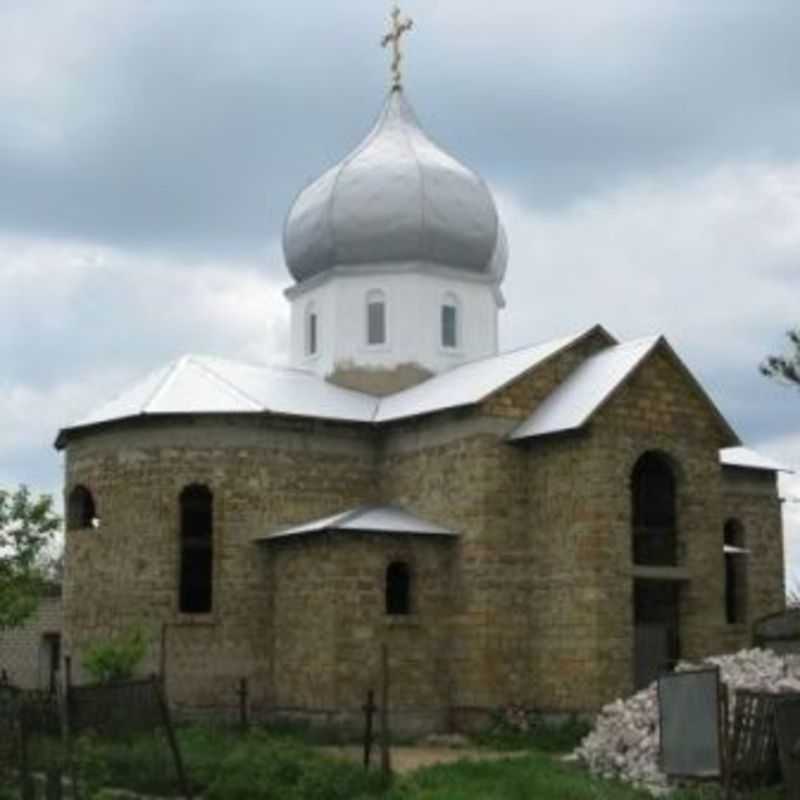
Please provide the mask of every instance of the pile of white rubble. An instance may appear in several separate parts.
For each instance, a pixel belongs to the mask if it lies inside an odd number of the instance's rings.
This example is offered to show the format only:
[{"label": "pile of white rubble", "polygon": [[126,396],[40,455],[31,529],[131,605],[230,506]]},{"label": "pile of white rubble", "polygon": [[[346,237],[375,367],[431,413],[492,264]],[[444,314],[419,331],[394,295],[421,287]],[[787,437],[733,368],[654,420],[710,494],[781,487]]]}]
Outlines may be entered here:
[{"label": "pile of white rubble", "polygon": [[[595,774],[653,788],[668,786],[668,778],[658,768],[659,746],[658,704],[656,682],[624,701],[618,700],[604,707],[596,719],[595,726],[573,754]],[[679,671],[714,665],[720,668],[721,678],[731,691],[745,689],[777,693],[800,692],[800,661],[797,656],[779,656],[767,650],[751,649],[728,655],[708,658],[700,665],[683,663],[678,666]]]}]

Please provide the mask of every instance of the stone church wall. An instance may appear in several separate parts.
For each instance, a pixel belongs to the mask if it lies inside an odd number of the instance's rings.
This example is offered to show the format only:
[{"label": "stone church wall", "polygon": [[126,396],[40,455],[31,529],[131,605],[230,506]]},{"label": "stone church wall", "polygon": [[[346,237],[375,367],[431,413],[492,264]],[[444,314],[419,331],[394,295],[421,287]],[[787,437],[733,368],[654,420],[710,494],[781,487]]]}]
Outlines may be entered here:
[{"label": "stone church wall", "polygon": [[485,721],[486,711],[512,699],[527,682],[527,611],[520,590],[526,554],[518,535],[524,514],[518,473],[523,463],[518,452],[501,439],[508,430],[508,421],[485,418],[471,410],[452,412],[447,419],[418,420],[394,427],[385,438],[381,495],[455,530],[460,535],[453,563],[452,637],[447,659],[451,678],[450,696],[457,725],[469,725],[474,718]]},{"label": "stone church wall", "polygon": [[731,519],[740,522],[745,538],[744,545],[750,552],[745,558],[747,563],[746,584],[746,624],[725,626],[723,635],[727,650],[750,638],[753,623],[766,616],[783,610],[785,605],[784,564],[781,507],[777,491],[775,474],[756,470],[726,467],[722,474],[724,521]]},{"label": "stone church wall", "polygon": [[[133,626],[142,627],[152,640],[144,671],[157,671],[160,661],[161,624],[166,623],[167,686],[175,703],[203,706],[235,701],[234,690],[239,677],[251,676],[254,702],[263,704],[270,695],[269,653],[271,636],[268,556],[251,538],[283,525],[324,515],[368,501],[374,494],[374,457],[370,444],[363,442],[358,431],[309,424],[251,421],[224,422],[211,419],[194,422],[148,421],[147,425],[119,426],[73,440],[67,451],[67,493],[79,483],[93,491],[100,527],[66,532],[65,621],[66,647],[75,656],[76,678],[81,681],[80,654],[86,646]],[[214,565],[214,598],[212,614],[183,614],[178,612],[179,512],[178,498],[182,489],[193,482],[207,485],[213,493]]]},{"label": "stone church wall", "polygon": [[[393,703],[405,728],[482,725],[489,710],[513,701],[549,711],[586,711],[633,689],[633,587],[630,478],[636,459],[651,449],[667,455],[677,478],[679,564],[689,573],[680,598],[681,654],[692,658],[747,644],[747,627],[725,625],[722,528],[730,515],[742,521],[752,553],[748,603],[750,619],[783,608],[780,511],[772,479],[750,470],[720,470],[717,450],[730,439],[706,400],[665,349],[658,349],[582,431],[512,445],[504,437],[585,357],[604,345],[605,337],[596,332],[478,405],[396,423],[379,429],[259,417],[147,420],[74,435],[67,450],[67,490],[84,483],[94,494],[100,526],[67,532],[65,648],[79,662],[82,648],[130,625],[143,625],[153,641],[145,670],[158,670],[164,622],[168,690],[179,706],[234,706],[237,680],[249,677],[254,708],[282,708],[350,723],[376,677],[380,642],[388,642],[392,655]],[[206,484],[214,494],[214,610],[209,616],[178,613],[179,491],[191,482]],[[303,522],[367,503],[394,503],[458,532],[458,540],[329,534],[255,544],[253,538],[284,525]],[[415,608],[407,619],[386,617],[384,591],[385,568],[394,557],[413,565]]]},{"label": "stone church wall", "polygon": [[[360,710],[369,689],[380,690],[380,646],[385,643],[389,650],[393,730],[406,733],[445,727],[450,703],[450,573],[456,542],[445,537],[426,536],[406,537],[336,532],[276,541],[270,544],[274,611],[274,705],[300,715],[357,727],[364,721]],[[391,616],[386,614],[385,583],[386,568],[394,561],[406,562],[411,568],[411,614]]]},{"label": "stone church wall", "polygon": [[702,396],[668,356],[659,349],[597,415],[586,433],[556,437],[530,443],[530,495],[531,523],[538,560],[534,569],[538,577],[533,606],[542,611],[537,646],[537,706],[562,710],[592,708],[633,690],[633,569],[631,551],[631,513],[630,476],[637,459],[648,450],[665,454],[674,466],[677,482],[679,564],[687,568],[690,580],[682,585],[679,611],[681,656],[693,659],[749,643],[746,627],[730,632],[724,621],[724,571],[722,535],[724,521],[733,510],[752,521],[753,547],[770,562],[756,607],[778,609],[783,604],[782,567],[779,518],[766,498],[743,506],[723,491],[723,478],[716,451],[725,444],[722,427]]}]

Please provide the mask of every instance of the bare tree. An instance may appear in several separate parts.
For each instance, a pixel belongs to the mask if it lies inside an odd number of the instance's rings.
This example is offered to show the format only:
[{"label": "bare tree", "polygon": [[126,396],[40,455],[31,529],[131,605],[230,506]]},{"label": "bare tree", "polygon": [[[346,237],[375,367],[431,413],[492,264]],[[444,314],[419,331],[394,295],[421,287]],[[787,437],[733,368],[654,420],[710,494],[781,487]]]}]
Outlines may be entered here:
[{"label": "bare tree", "polygon": [[769,355],[759,367],[762,374],[787,385],[800,388],[800,327],[786,332],[791,344],[789,352],[783,355]]}]

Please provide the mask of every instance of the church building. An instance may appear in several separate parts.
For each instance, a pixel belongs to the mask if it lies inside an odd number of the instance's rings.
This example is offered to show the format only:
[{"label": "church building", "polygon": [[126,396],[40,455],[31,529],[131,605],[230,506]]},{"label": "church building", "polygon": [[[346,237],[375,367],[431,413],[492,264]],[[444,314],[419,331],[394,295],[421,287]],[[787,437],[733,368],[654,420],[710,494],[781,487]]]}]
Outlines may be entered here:
[{"label": "church building", "polygon": [[377,123],[358,147],[299,194],[286,218],[283,246],[292,285],[285,293],[291,308],[291,366],[263,366],[192,354],[166,365],[58,434],[56,446],[65,452],[66,551],[64,648],[78,668],[85,647],[139,626],[151,642],[143,671],[163,670],[171,702],[188,711],[230,708],[240,679],[248,678],[254,713],[291,715],[345,724],[359,719],[367,690],[378,687],[381,645],[388,646],[393,726],[407,731],[474,729],[497,707],[511,702],[548,712],[590,711],[649,682],[679,658],[696,658],[749,645],[752,621],[784,606],[782,527],[776,477],[780,466],[748,450],[663,336],[622,342],[598,323],[561,338],[499,353],[498,328],[509,249],[492,195],[485,182],[430,139],[416,118],[400,80],[398,45],[404,26],[397,15],[387,42],[395,47],[394,82]]}]

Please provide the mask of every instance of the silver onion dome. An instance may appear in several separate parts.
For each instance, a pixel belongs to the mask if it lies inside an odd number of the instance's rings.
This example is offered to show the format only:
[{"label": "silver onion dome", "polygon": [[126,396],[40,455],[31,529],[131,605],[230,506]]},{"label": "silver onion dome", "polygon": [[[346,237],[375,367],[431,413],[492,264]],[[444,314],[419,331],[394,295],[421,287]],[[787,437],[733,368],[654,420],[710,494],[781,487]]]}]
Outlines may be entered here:
[{"label": "silver onion dome", "polygon": [[437,264],[501,280],[506,268],[507,244],[491,193],[483,180],[433,143],[421,128],[401,89],[392,90],[374,129],[352,153],[302,191],[291,208],[284,229],[284,253],[290,273],[298,283],[338,266],[381,265],[403,262],[421,262]]}]

